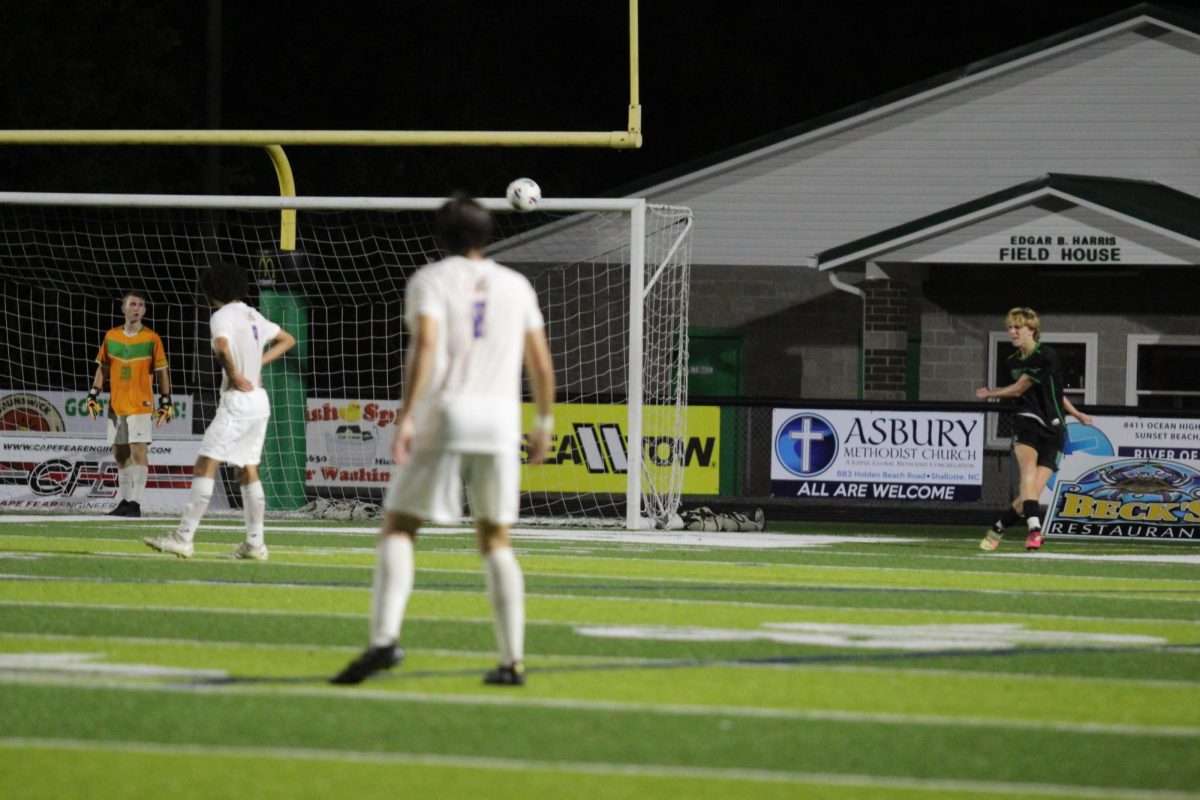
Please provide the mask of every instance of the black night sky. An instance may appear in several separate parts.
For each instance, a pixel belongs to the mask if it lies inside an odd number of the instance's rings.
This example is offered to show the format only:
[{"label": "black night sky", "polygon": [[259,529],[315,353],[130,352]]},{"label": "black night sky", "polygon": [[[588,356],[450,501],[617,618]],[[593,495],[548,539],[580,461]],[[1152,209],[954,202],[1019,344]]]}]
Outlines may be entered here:
[{"label": "black night sky", "polygon": [[[340,3],[248,0],[50,0],[5,7],[0,108],[1,128],[156,128],[448,130],[623,130],[629,98],[626,0],[585,3],[563,0],[510,3],[457,0],[346,0]],[[959,0],[882,4],[855,0],[707,2],[695,0],[641,0],[641,93],[645,145],[639,152],[565,148],[409,148],[287,147],[300,195],[444,195],[457,190],[496,197],[512,177],[530,175],[552,196],[601,195],[646,176],[1062,31],[1133,5],[1125,0]],[[209,189],[207,147],[38,147],[7,145],[0,149],[0,190],[203,193]],[[275,195],[278,187],[267,156],[253,149],[220,148],[220,192]],[[208,20],[214,8],[220,11],[219,119],[210,112]]]}]

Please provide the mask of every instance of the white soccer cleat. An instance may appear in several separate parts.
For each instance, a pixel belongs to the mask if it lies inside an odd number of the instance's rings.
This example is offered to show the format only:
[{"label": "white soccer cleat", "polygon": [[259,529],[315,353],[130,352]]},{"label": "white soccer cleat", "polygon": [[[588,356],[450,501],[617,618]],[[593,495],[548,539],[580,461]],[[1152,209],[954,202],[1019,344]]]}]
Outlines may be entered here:
[{"label": "white soccer cleat", "polygon": [[252,545],[247,542],[242,542],[238,546],[228,553],[227,557],[233,559],[266,561],[268,558],[268,550],[265,544],[259,545]]},{"label": "white soccer cleat", "polygon": [[156,537],[144,537],[142,541],[154,550],[175,555],[181,558],[187,559],[192,557],[194,553],[193,543],[184,540],[176,532]]}]

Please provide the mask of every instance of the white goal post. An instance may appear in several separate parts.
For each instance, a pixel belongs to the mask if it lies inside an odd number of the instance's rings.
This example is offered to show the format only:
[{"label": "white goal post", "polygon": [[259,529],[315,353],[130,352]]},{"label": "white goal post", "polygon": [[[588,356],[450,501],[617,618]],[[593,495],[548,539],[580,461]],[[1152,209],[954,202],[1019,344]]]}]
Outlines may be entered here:
[{"label": "white goal post", "polygon": [[[0,507],[101,512],[115,482],[106,447],[92,447],[84,467],[68,453],[103,438],[103,428],[81,413],[103,332],[120,324],[119,298],[132,288],[148,294],[146,325],[164,337],[175,398],[188,398],[177,420],[154,434],[157,441],[176,443],[181,463],[164,464],[151,453],[150,511],[177,513],[185,499],[187,442],[197,439],[215,408],[216,367],[207,348],[208,309],[201,307],[196,281],[202,268],[222,258],[244,264],[255,276],[251,302],[301,338],[301,346],[267,371],[274,413],[262,470],[271,511],[292,512],[315,498],[378,500],[390,468],[388,423],[400,396],[404,344],[402,301],[406,276],[437,256],[430,222],[444,198],[284,197],[30,193],[0,193],[0,337],[0,475]],[[498,220],[492,256],[529,276],[542,302],[559,385],[554,452],[549,466],[524,470],[522,522],[604,524],[635,528],[668,524],[677,513],[682,491],[687,402],[687,320],[692,218],[689,210],[632,199],[544,199],[533,213],[517,213],[500,198],[480,200]],[[283,208],[298,211],[296,250],[279,248],[279,218]],[[60,480],[50,479],[38,453],[53,454]],[[25,396],[13,414],[4,399]],[[42,418],[21,404],[51,408]]]}]

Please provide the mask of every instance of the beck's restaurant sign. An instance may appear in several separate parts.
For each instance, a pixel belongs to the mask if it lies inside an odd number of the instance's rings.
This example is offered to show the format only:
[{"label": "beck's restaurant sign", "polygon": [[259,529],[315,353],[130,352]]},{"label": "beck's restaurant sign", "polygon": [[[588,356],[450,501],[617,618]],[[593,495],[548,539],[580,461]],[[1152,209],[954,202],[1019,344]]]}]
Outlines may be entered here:
[{"label": "beck's restaurant sign", "polygon": [[1200,464],[1159,458],[1123,458],[1073,455],[1064,465],[1058,476],[1045,530],[1050,536],[1121,538],[1160,540],[1200,541]]}]

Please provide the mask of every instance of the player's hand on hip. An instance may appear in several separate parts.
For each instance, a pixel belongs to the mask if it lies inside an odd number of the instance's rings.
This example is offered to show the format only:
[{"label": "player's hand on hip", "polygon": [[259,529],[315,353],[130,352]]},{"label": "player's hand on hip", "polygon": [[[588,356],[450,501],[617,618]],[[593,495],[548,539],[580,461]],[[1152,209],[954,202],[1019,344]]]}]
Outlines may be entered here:
[{"label": "player's hand on hip", "polygon": [[253,383],[240,373],[235,373],[230,376],[230,379],[233,387],[239,391],[246,392],[250,392],[254,391],[255,387]]},{"label": "player's hand on hip", "polygon": [[392,457],[394,462],[399,465],[407,463],[412,449],[412,445],[415,433],[415,426],[411,417],[405,415],[398,420],[395,435],[392,446]]}]

